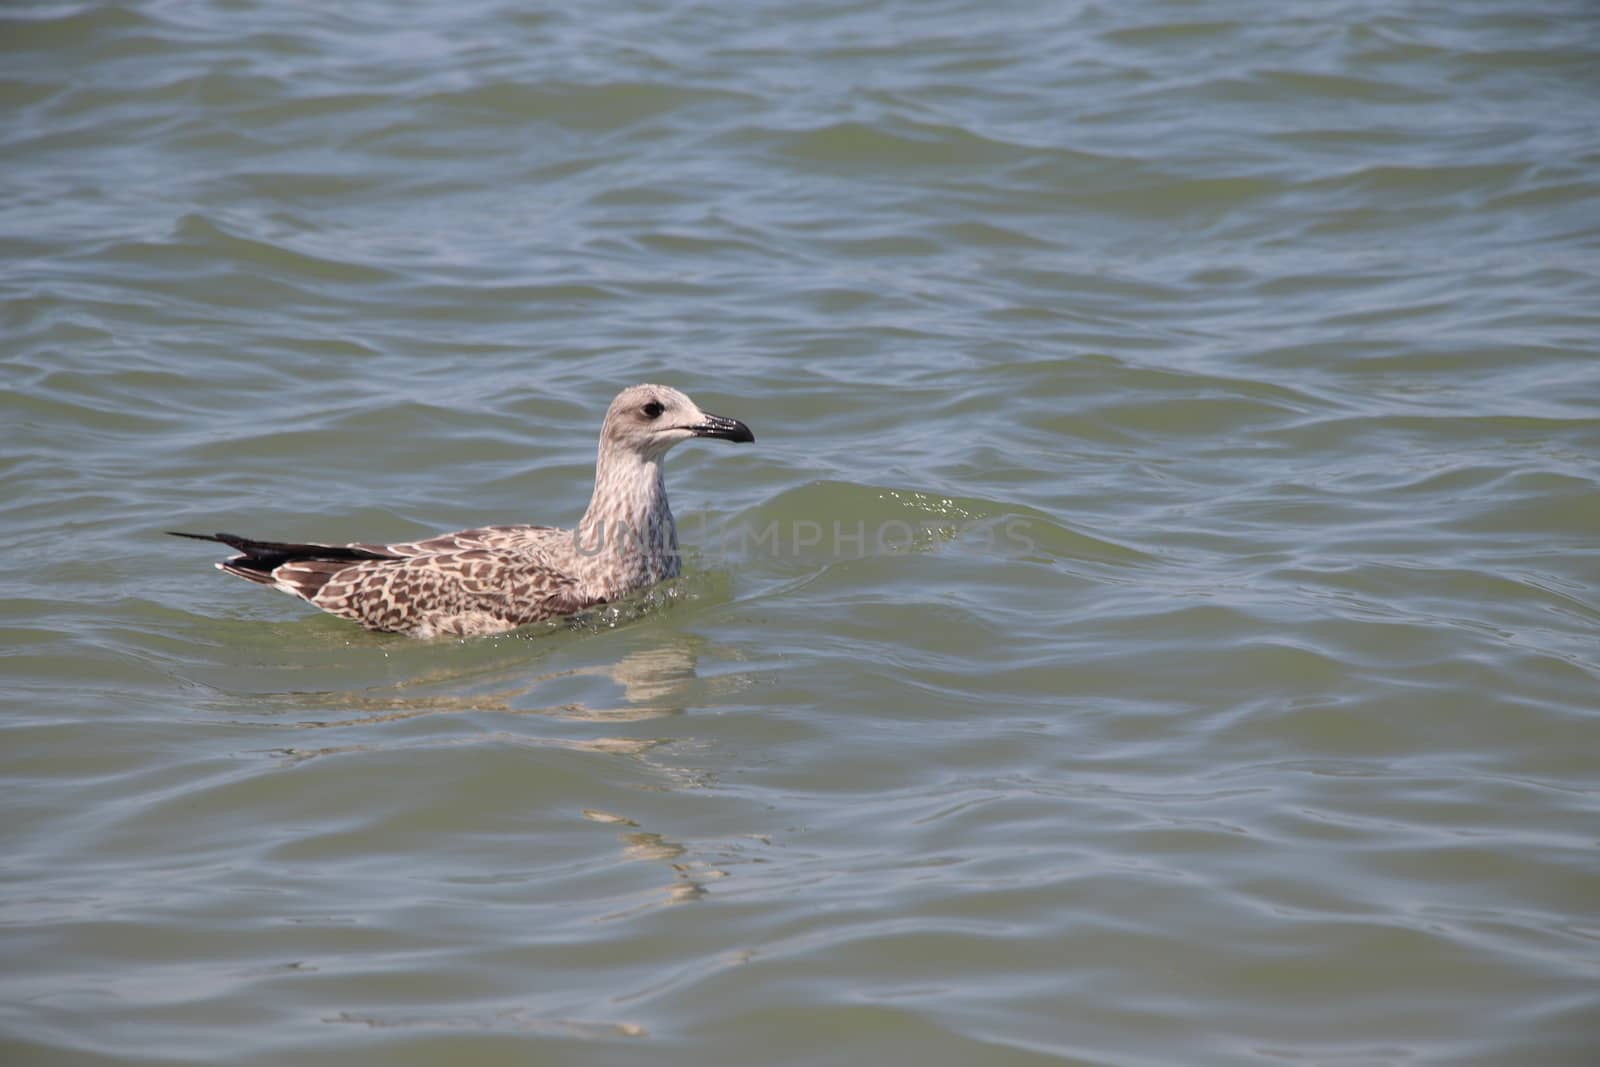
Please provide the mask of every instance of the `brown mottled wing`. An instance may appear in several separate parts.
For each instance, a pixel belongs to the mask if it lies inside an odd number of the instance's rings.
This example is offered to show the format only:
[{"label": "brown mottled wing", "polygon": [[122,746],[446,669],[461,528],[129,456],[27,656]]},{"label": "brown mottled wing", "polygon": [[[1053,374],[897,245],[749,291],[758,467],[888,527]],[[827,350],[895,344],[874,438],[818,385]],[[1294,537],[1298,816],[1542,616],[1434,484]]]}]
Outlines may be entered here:
[{"label": "brown mottled wing", "polygon": [[364,543],[351,543],[348,547],[405,556],[431,555],[473,548],[487,548],[519,551],[533,546],[544,540],[561,536],[565,532],[553,527],[520,525],[496,525],[451,532],[417,541],[388,544]]},{"label": "brown mottled wing", "polygon": [[271,585],[313,603],[317,595],[336,574],[353,566],[349,560],[325,560],[311,559],[280,565],[266,574],[233,565],[231,560],[219,565],[224,571],[258,583]]},{"label": "brown mottled wing", "polygon": [[568,614],[585,607],[573,578],[550,569],[534,559],[481,548],[466,548],[414,556],[394,561],[368,561],[346,566],[331,576],[309,600],[318,608],[357,621],[369,629],[400,632],[488,633]]}]

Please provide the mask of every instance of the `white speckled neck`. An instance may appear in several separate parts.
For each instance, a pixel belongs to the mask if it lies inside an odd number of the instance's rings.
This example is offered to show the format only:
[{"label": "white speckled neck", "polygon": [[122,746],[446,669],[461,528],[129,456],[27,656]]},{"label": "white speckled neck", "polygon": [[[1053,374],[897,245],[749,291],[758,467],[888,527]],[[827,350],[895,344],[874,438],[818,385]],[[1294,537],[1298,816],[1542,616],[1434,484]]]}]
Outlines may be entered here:
[{"label": "white speckled neck", "polygon": [[602,438],[592,499],[575,533],[573,570],[586,596],[599,600],[613,600],[679,573],[675,524],[667,498],[661,457],[647,458],[632,450],[615,447]]}]

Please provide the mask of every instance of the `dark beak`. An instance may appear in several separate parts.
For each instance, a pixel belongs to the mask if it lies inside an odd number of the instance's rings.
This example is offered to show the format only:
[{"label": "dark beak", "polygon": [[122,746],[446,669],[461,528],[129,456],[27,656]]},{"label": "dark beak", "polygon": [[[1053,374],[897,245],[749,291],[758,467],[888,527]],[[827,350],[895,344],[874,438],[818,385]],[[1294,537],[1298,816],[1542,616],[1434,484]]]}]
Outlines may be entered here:
[{"label": "dark beak", "polygon": [[738,443],[749,443],[755,440],[753,433],[744,423],[738,420],[716,415],[706,414],[702,423],[689,427],[690,431],[697,437],[722,439]]}]

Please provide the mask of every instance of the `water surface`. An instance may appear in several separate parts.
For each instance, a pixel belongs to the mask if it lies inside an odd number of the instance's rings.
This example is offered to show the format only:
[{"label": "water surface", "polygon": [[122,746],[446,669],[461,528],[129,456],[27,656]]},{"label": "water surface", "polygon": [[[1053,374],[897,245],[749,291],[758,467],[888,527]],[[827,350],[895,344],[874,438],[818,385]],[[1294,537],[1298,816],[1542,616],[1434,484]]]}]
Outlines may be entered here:
[{"label": "water surface", "polygon": [[[0,1049],[7,1064],[441,1064],[1587,1064],[1600,1032],[1599,702],[1600,356],[1600,21],[1589,3],[629,4],[562,10],[501,3],[300,5],[12,3],[0,29],[0,290],[3,294],[3,771],[8,801],[0,905]],[[754,427],[757,446],[680,448],[668,477],[691,560],[682,581],[576,623],[465,643],[375,636],[214,572],[206,548],[162,537],[172,527],[281,538],[395,540],[492,521],[573,522],[588,497],[599,414],[618,387],[655,379]]]}]

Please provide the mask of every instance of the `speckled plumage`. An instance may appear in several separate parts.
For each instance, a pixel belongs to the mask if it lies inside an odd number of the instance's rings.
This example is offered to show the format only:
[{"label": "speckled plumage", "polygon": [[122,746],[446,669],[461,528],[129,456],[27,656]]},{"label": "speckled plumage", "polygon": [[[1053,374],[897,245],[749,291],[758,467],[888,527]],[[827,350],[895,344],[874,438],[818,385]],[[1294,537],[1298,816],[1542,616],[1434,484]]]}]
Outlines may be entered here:
[{"label": "speckled plumage", "polygon": [[368,629],[427,637],[444,634],[471,636],[500,632],[621,598],[679,573],[676,530],[666,493],[662,465],[668,449],[695,436],[748,442],[755,439],[744,423],[702,412],[687,395],[668,387],[645,384],[624,389],[609,406],[601,431],[594,493],[576,530],[524,525],[487,526],[405,543],[307,544],[257,541],[228,534],[174,534],[227,544],[241,553],[215,565],[227,573],[295,595],[328,613],[356,621]]}]

